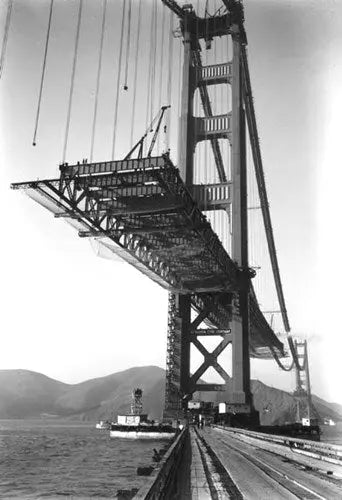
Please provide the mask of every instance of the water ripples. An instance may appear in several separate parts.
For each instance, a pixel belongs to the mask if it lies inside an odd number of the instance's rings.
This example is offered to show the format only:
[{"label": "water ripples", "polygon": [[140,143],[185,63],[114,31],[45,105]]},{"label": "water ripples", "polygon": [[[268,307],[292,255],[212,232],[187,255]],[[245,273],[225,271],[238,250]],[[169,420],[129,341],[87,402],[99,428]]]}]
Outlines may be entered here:
[{"label": "water ripples", "polygon": [[0,498],[36,499],[41,498],[115,498],[118,489],[140,488],[145,479],[136,475],[137,466],[152,464],[153,448],[162,446],[157,442],[128,441],[109,438],[109,432],[97,430],[90,424],[49,421],[10,421],[0,421]]}]

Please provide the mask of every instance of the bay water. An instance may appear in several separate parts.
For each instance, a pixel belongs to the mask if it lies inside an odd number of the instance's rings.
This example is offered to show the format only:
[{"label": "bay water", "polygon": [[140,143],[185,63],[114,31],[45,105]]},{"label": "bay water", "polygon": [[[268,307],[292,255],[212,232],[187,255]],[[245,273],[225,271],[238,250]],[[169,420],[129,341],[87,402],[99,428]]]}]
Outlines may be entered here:
[{"label": "bay water", "polygon": [[137,475],[137,467],[152,465],[153,448],[160,449],[165,443],[158,441],[143,441],[111,439],[108,431],[95,429],[95,423],[88,423],[44,419],[40,420],[0,420],[0,498],[5,499],[76,498],[116,498],[118,489],[139,488],[147,479]]},{"label": "bay water", "polygon": [[[40,420],[0,420],[0,499],[18,499],[22,500],[43,499],[60,499],[117,498],[117,490],[122,489],[140,488],[147,479],[137,475],[137,467],[152,465],[153,449],[162,447],[165,443],[160,441],[143,441],[111,439],[108,431],[95,429],[95,423],[42,419]],[[342,422],[333,427],[322,426],[321,441],[342,445]]]}]

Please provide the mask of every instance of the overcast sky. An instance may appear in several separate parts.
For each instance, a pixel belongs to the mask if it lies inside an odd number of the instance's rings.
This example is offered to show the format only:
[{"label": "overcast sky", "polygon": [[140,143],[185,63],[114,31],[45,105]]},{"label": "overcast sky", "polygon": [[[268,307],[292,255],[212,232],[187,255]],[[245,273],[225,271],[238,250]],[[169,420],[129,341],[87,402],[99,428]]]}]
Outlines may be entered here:
[{"label": "overcast sky", "polygon": [[[131,366],[153,364],[165,367],[167,315],[167,292],[127,265],[97,258],[88,242],[78,238],[73,229],[30,200],[9,189],[10,182],[57,176],[62,149],[77,7],[77,2],[56,0],[52,28],[37,147],[31,146],[49,4],[46,0],[14,0],[4,71],[0,82],[1,104],[1,187],[2,228],[1,263],[1,333],[0,368],[23,368],[37,371],[70,383],[108,374]],[[342,110],[342,64],[340,55],[342,46],[342,4],[331,0],[250,0],[246,3],[246,26],[249,44],[248,51],[255,105],[278,255],[292,332],[309,338],[310,366],[313,392],[327,399],[342,403],[342,396],[338,381],[340,358],[338,346],[341,334],[339,315],[340,244],[337,236],[341,176],[339,148]],[[68,161],[89,157],[89,141],[96,74],[102,1],[85,0],[78,69],[68,154]],[[109,0],[108,10],[95,156],[99,159],[109,159],[110,148],[121,2]],[[272,385],[290,390],[294,388],[294,376],[281,373],[273,361],[252,362],[252,376]],[[117,155],[126,153],[128,133],[122,120]],[[174,68],[177,81],[179,40],[174,41]],[[4,27],[6,1],[0,5],[0,30]],[[131,96],[127,93],[121,97],[121,115],[125,110]],[[149,23],[145,21],[141,44],[147,44]],[[142,0],[147,17],[151,1]],[[143,54],[140,63],[141,69],[148,60],[148,54]]]}]

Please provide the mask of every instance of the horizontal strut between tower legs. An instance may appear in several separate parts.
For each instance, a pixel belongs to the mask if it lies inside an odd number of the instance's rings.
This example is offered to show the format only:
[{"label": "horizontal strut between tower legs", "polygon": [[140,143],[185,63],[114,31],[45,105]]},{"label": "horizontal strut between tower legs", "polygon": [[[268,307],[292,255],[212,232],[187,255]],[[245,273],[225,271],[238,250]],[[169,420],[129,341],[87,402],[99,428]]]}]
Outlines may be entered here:
[{"label": "horizontal strut between tower legs", "polygon": [[223,115],[215,115],[208,117],[192,117],[193,125],[195,132],[195,138],[196,142],[207,140],[213,138],[219,139],[220,138],[227,138],[231,142],[232,133],[231,116],[231,112]]},{"label": "horizontal strut between tower legs", "polygon": [[225,209],[231,203],[232,199],[232,186],[231,182],[223,182],[225,183],[207,184],[202,185],[196,184],[188,187],[188,188],[198,205],[201,210],[216,210]]},{"label": "horizontal strut between tower legs", "polygon": [[207,392],[222,392],[226,391],[226,384],[213,384],[207,383],[209,384],[196,384],[194,387],[194,392],[198,391]]},{"label": "horizontal strut between tower legs", "polygon": [[197,329],[192,332],[192,336],[196,337],[197,336],[220,336],[227,335],[231,333],[231,330],[229,329]]},{"label": "horizontal strut between tower legs", "polygon": [[240,22],[240,15],[233,12],[229,12],[225,14],[203,18],[196,16],[193,11],[186,13],[184,20],[181,20],[181,28],[184,34],[184,29],[193,35],[194,40],[193,45],[196,46],[199,39],[211,40],[215,37],[219,37],[234,33],[234,24]]},{"label": "horizontal strut between tower legs", "polygon": [[248,404],[240,404],[237,403],[233,404],[226,404],[226,412],[229,413],[235,414],[239,413],[243,413],[250,414],[251,410],[251,406]]},{"label": "horizontal strut between tower legs", "polygon": [[232,65],[231,61],[226,63],[221,63],[212,65],[196,66],[196,82],[197,86],[206,85],[214,85],[231,83],[232,73]]}]

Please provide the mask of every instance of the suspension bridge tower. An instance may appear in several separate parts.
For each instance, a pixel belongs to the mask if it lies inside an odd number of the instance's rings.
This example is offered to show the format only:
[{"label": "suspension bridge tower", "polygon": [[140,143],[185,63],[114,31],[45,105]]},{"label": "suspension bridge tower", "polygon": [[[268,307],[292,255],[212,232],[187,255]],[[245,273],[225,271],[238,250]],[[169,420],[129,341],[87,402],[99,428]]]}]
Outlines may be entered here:
[{"label": "suspension bridge tower", "polygon": [[[99,245],[124,260],[169,291],[166,386],[164,418],[181,418],[195,392],[212,391],[228,404],[226,408],[237,423],[251,425],[258,422],[258,413],[254,410],[250,384],[250,357],[274,358],[282,369],[289,371],[278,359],[285,356],[284,346],[261,311],[252,282],[255,272],[249,265],[248,244],[247,167],[246,154],[247,146],[251,151],[256,183],[267,243],[279,306],[286,333],[290,330],[280,276],[270,216],[254,109],[248,66],[242,2],[238,0],[222,0],[221,6],[210,16],[206,10],[202,18],[190,3],[180,6],[175,0],[161,0],[180,20],[183,58],[177,167],[173,164],[168,146],[156,156],[152,156],[163,117],[171,102],[171,84],[167,86],[168,101],[158,114],[159,119],[153,131],[154,118],[142,137],[122,160],[115,157],[115,145],[120,78],[118,74],[111,161],[92,161],[97,109],[97,96],[94,109],[90,160],[71,164],[64,161],[60,166],[60,178],[13,183],[12,188],[21,190],[52,212],[55,217],[70,220],[81,238],[95,238]],[[66,151],[82,10],[82,1],[79,8],[63,158]],[[203,383],[203,377],[208,369],[216,370],[223,383]],[[300,377],[305,368],[299,364],[296,348],[288,335],[289,346]],[[204,358],[197,370],[192,368],[191,353],[195,347]],[[152,10],[151,25],[155,25],[155,34],[150,53],[156,54],[157,10]],[[106,10],[104,7],[97,82],[100,76]],[[202,65],[202,51],[209,51],[212,46],[215,58]],[[209,213],[222,218],[221,232],[211,224]],[[154,86],[150,70],[147,102],[152,99]],[[150,146],[145,155],[146,137],[148,132],[154,132]],[[174,66],[170,52],[168,82],[172,80]],[[220,59],[216,59],[216,41],[223,41]],[[218,343],[212,351],[205,347],[208,338]],[[171,15],[169,38],[172,43],[172,19]],[[48,26],[45,53],[46,57],[49,36]],[[297,388],[302,389],[303,385],[298,377]],[[121,21],[124,27],[125,2]],[[42,90],[44,75],[44,61],[41,84]],[[50,27],[52,8],[51,3],[49,22]]]},{"label": "suspension bridge tower", "polygon": [[[200,290],[195,296],[188,294],[169,294],[168,348],[165,415],[169,416],[187,408],[187,403],[196,391],[225,391],[225,399],[229,392],[228,411],[235,415],[240,415],[242,419],[259,418],[254,410],[250,386],[250,364],[249,351],[250,317],[249,302],[250,282],[253,272],[249,267],[248,257],[246,147],[245,113],[243,99],[241,46],[245,43],[246,37],[243,26],[243,11],[240,2],[234,2],[226,13],[198,18],[191,5],[183,7],[181,26],[184,47],[178,165],[184,183],[199,204],[205,199],[205,210],[225,209],[228,213],[232,231],[231,256],[239,270],[238,286],[233,290],[201,294]],[[220,183],[196,185],[194,156],[197,144],[203,141],[209,141],[212,150]],[[208,50],[216,37],[229,38],[232,48],[232,59],[213,65],[201,65],[201,41]],[[213,114],[208,90],[211,85],[231,86],[229,102],[220,104],[225,111],[221,114]],[[200,378],[210,366],[223,378],[224,384],[202,384]],[[190,352],[192,343],[204,357],[203,363],[192,375],[190,371]],[[231,343],[231,377],[218,361],[218,356]],[[208,352],[200,341],[200,337],[218,336],[222,339],[213,352]],[[215,328],[215,316],[221,305],[230,312],[225,318],[225,328]],[[204,117],[194,116],[194,95],[197,90],[200,95]],[[229,157],[225,163],[220,147],[220,139],[228,141]],[[197,316],[192,320],[191,308],[197,310]],[[198,328],[205,323],[205,328]],[[220,197],[215,197],[220,191]]]}]

